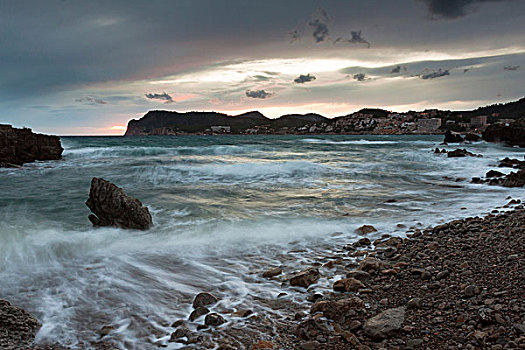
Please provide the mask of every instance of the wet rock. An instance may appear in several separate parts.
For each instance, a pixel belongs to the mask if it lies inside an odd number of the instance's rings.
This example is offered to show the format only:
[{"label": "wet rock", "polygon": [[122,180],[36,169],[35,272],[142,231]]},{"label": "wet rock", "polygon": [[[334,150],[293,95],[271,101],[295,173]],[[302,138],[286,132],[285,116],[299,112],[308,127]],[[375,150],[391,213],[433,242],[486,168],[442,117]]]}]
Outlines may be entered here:
[{"label": "wet rock", "polygon": [[296,274],[290,278],[290,285],[293,286],[303,287],[306,288],[315,283],[319,280],[320,276],[319,270],[314,267],[312,267],[307,269]]},{"label": "wet rock", "polygon": [[505,187],[521,187],[525,186],[525,169],[522,169],[517,172],[513,172],[507,175],[504,180],[502,184]]},{"label": "wet rock", "polygon": [[504,167],[521,169],[525,168],[525,161],[521,161],[517,159],[511,159],[507,157],[499,161],[499,167]]},{"label": "wet rock", "polygon": [[234,317],[240,317],[244,318],[249,316],[253,314],[252,310],[248,309],[240,309],[230,314]]},{"label": "wet rock", "polygon": [[205,325],[210,326],[215,326],[213,327],[219,326],[227,322],[226,321],[221,315],[220,315],[216,313],[211,313],[205,316]]},{"label": "wet rock", "polygon": [[474,142],[480,141],[481,139],[481,137],[479,135],[471,133],[467,133],[465,136],[465,141]]},{"label": "wet rock", "polygon": [[[332,300],[328,301],[319,301],[314,304],[310,309],[310,313],[313,314],[320,312],[327,318],[343,324],[356,321],[352,318],[359,312],[365,309],[365,303],[361,298],[357,297],[351,297],[349,298],[341,299],[336,301]],[[354,328],[360,327],[354,324],[353,327]]]},{"label": "wet rock", "polygon": [[104,326],[100,329],[99,334],[101,338],[104,337],[109,334],[116,329],[114,328],[116,327],[107,325],[108,326]]},{"label": "wet rock", "polygon": [[374,226],[370,225],[364,225],[355,230],[355,233],[362,235],[371,233],[376,232],[377,232],[377,230]]},{"label": "wet rock", "polygon": [[300,349],[305,350],[314,350],[321,349],[321,343],[320,343],[317,341],[308,341],[301,344]]},{"label": "wet rock", "polygon": [[365,237],[363,238],[361,238],[357,243],[356,241],[356,246],[360,247],[367,246],[371,245],[371,243],[370,239],[369,239]]},{"label": "wet rock", "polygon": [[24,310],[15,306],[11,305],[8,301],[0,300],[0,349],[7,350],[16,350],[25,348],[29,348],[35,337],[40,325],[36,319]]},{"label": "wet rock", "polygon": [[262,277],[267,278],[271,278],[279,275],[282,274],[282,269],[278,267],[274,267],[267,270],[262,274]]},{"label": "wet rock", "polygon": [[525,117],[515,121],[509,125],[499,124],[493,124],[487,127],[487,129],[483,132],[482,136],[484,141],[491,142],[499,142],[504,143],[510,146],[514,146],[525,147]]},{"label": "wet rock", "polygon": [[193,302],[193,307],[195,308],[212,305],[218,302],[217,298],[211,294],[206,292],[202,292],[198,294],[197,294]]},{"label": "wet rock", "polygon": [[506,175],[503,173],[495,170],[491,170],[487,172],[485,176],[487,178],[500,177]]},{"label": "wet rock", "polygon": [[447,152],[447,156],[452,158],[455,157],[468,157],[466,156],[475,157],[479,157],[482,155],[477,155],[464,149],[455,149],[457,150]]},{"label": "wet rock", "polygon": [[444,136],[444,140],[443,142],[447,144],[450,143],[459,143],[463,142],[463,139],[460,134],[454,133],[453,133],[449,130],[447,130]]},{"label": "wet rock", "polygon": [[209,313],[210,311],[209,309],[203,306],[199,306],[194,310],[192,312],[189,316],[189,320],[193,322],[194,321],[200,317]]},{"label": "wet rock", "polygon": [[25,128],[22,129],[14,128],[10,125],[0,124],[0,167],[18,167],[26,163],[38,160],[42,161],[49,160],[57,160],[62,159],[62,154],[63,150],[59,137],[33,133],[31,129]]},{"label": "wet rock", "polygon": [[353,292],[366,287],[362,282],[354,278],[348,278],[340,280],[339,280],[334,283],[333,287],[334,291],[345,292]]},{"label": "wet rock", "polygon": [[395,308],[386,310],[375,316],[367,320],[363,328],[365,335],[373,339],[381,339],[388,338],[395,334],[397,331],[401,330],[405,317],[405,307]]},{"label": "wet rock", "polygon": [[140,201],[125,194],[123,190],[115,185],[101,178],[93,178],[91,184],[89,197],[86,204],[93,213],[88,217],[94,226],[112,226],[127,229],[136,229],[145,230],[149,228],[153,225],[152,218],[147,207],[144,207]]}]

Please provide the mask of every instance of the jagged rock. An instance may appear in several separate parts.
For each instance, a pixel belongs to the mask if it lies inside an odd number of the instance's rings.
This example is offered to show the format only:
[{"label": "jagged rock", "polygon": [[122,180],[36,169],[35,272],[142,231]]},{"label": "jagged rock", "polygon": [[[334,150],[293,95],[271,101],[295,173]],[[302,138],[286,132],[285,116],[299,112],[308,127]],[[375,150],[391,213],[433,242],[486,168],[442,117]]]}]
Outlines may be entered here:
[{"label": "jagged rock", "polygon": [[495,124],[491,125],[483,132],[482,136],[484,141],[491,142],[499,142],[504,143],[510,146],[514,146],[525,147],[525,117],[515,121],[508,126],[503,124]]},{"label": "jagged rock", "polygon": [[22,129],[14,128],[10,125],[0,124],[0,167],[18,167],[28,162],[33,162],[37,160],[57,160],[62,158],[63,147],[61,146],[60,137],[33,133],[31,129],[25,128]]},{"label": "jagged rock", "polygon": [[405,307],[400,307],[386,310],[375,316],[367,320],[364,326],[364,333],[369,337],[375,339],[382,339],[387,338],[393,335],[398,331],[401,330],[405,317]]},{"label": "jagged rock", "polygon": [[505,167],[522,169],[525,168],[525,161],[521,161],[517,159],[511,159],[507,157],[500,161],[499,166],[500,167]]},{"label": "jagged rock", "polygon": [[475,157],[479,157],[482,155],[477,155],[464,149],[455,149],[457,150],[447,152],[447,156],[450,157],[464,157],[468,156]]},{"label": "jagged rock", "polygon": [[292,276],[290,280],[290,285],[295,286],[303,287],[306,288],[312,284],[317,282],[319,280],[320,276],[319,270],[317,268],[311,267]]},{"label": "jagged rock", "polygon": [[479,135],[471,133],[467,133],[465,136],[465,141],[476,142],[481,140],[481,137]]},{"label": "jagged rock", "polygon": [[463,142],[463,137],[462,139],[461,135],[453,133],[449,130],[445,133],[444,143],[459,143]]},{"label": "jagged rock", "polygon": [[517,172],[513,172],[507,175],[504,180],[502,184],[505,187],[521,187],[525,186],[525,169],[522,169]]},{"label": "jagged rock", "polygon": [[5,350],[15,350],[29,348],[33,341],[40,326],[39,322],[32,316],[24,310],[12,305],[7,300],[0,300],[0,349]]},{"label": "jagged rock", "polygon": [[487,178],[500,177],[505,175],[505,174],[498,171],[492,170],[491,170],[487,172],[485,176]]},{"label": "jagged rock", "polygon": [[93,213],[88,217],[94,226],[112,226],[127,229],[138,229],[145,230],[149,228],[153,225],[152,218],[147,207],[144,207],[139,200],[125,194],[123,190],[115,185],[101,178],[93,178],[91,184],[89,198],[86,203]]},{"label": "jagged rock", "polygon": [[211,294],[206,292],[202,292],[198,294],[197,294],[193,302],[193,306],[195,309],[200,307],[212,305],[218,302],[217,298]]}]

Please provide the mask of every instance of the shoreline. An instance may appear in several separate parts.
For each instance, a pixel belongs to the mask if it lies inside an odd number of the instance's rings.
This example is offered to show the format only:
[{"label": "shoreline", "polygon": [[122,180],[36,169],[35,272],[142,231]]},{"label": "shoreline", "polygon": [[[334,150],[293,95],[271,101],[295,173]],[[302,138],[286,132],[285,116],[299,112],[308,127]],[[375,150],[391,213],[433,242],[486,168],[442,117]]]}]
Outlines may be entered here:
[{"label": "shoreline", "polygon": [[[525,210],[520,200],[509,199],[512,210],[501,213],[455,220],[429,229],[408,230],[405,238],[386,235],[372,243],[363,232],[359,241],[337,248],[337,253],[319,257],[318,261],[307,266],[301,271],[289,271],[286,266],[270,266],[261,276],[287,287],[295,285],[294,289],[287,288],[273,300],[259,300],[269,308],[266,314],[254,313],[249,310],[236,310],[237,316],[224,325],[210,323],[207,318],[198,322],[179,320],[173,323],[174,330],[169,341],[185,344],[184,349],[206,348],[216,341],[220,349],[417,349],[492,349],[525,348],[525,261]],[[333,290],[320,291],[315,285],[321,276],[333,278]],[[304,299],[305,303],[295,303],[296,299]],[[204,312],[196,308],[196,314]]]}]

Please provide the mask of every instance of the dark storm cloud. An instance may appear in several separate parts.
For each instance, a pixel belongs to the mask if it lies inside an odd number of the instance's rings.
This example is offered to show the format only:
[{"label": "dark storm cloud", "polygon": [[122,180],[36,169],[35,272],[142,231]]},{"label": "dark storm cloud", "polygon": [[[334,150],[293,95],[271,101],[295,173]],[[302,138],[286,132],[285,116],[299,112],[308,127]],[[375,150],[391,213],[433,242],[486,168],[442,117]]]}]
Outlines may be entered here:
[{"label": "dark storm cloud", "polygon": [[519,69],[521,67],[518,65],[508,65],[510,66],[506,66],[505,65],[504,70],[511,71],[515,71]]},{"label": "dark storm cloud", "polygon": [[362,31],[360,30],[358,31],[351,31],[351,38],[349,39],[340,37],[335,40],[334,43],[343,42],[345,42],[355,44],[364,44],[369,48],[370,48],[370,44],[367,40],[362,37]]},{"label": "dark storm cloud", "polygon": [[304,75],[301,74],[300,76],[295,79],[294,80],[295,83],[301,84],[309,82],[316,80],[316,77],[310,74]]},{"label": "dark storm cloud", "polygon": [[429,16],[434,19],[446,18],[453,19],[465,16],[475,10],[475,4],[478,4],[486,2],[498,2],[511,1],[509,0],[421,0],[427,4]]},{"label": "dark storm cloud", "polygon": [[146,98],[150,99],[154,99],[164,101],[164,103],[170,103],[174,102],[173,98],[168,94],[165,92],[161,93],[163,94],[153,93],[147,93],[145,94]]},{"label": "dark storm cloud", "polygon": [[252,98],[261,99],[265,99],[270,97],[274,95],[275,94],[271,92],[267,92],[264,90],[247,90],[245,93],[246,96]]},{"label": "dark storm cloud", "polygon": [[90,96],[86,96],[86,97],[76,99],[75,101],[80,103],[99,104],[103,104],[101,105],[107,104],[107,102],[101,99],[94,98]]},{"label": "dark storm cloud", "polygon": [[440,68],[436,71],[429,70],[425,70],[421,73],[419,75],[420,78],[425,80],[429,79],[433,79],[441,77],[450,75],[450,73],[448,69],[444,70]]},{"label": "dark storm cloud", "polygon": [[367,80],[366,75],[367,74],[362,73],[358,73],[353,76],[353,80],[354,79],[361,82]]}]

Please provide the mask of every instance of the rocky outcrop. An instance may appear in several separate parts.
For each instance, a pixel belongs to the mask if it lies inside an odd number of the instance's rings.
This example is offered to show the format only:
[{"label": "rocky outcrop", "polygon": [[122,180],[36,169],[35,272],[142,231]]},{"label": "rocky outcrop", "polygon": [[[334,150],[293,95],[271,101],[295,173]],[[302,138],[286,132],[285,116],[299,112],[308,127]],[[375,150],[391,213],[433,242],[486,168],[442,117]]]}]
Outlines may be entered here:
[{"label": "rocky outcrop", "polygon": [[502,124],[495,124],[490,126],[483,132],[482,136],[484,141],[491,142],[500,142],[506,144],[510,146],[514,146],[525,147],[525,118],[522,118],[508,125]]},{"label": "rocky outcrop", "polygon": [[459,157],[468,157],[466,156],[475,157],[483,157],[480,155],[478,155],[468,151],[465,149],[455,149],[457,150],[447,152],[447,156],[452,158]]},{"label": "rocky outcrop", "polygon": [[0,300],[0,349],[7,350],[12,350],[29,348],[34,340],[36,333],[40,326],[39,322],[32,316],[24,310],[15,306],[11,305],[8,301]]},{"label": "rocky outcrop", "polygon": [[460,143],[464,141],[460,134],[453,133],[449,130],[448,129],[444,136],[444,143]]},{"label": "rocky outcrop", "polygon": [[29,162],[61,159],[63,150],[59,137],[33,133],[31,129],[25,128],[22,129],[14,128],[10,125],[6,125],[0,124],[0,167],[17,167]]},{"label": "rocky outcrop", "polygon": [[144,207],[138,199],[126,195],[122,189],[111,183],[101,178],[93,178],[91,184],[89,198],[86,203],[93,213],[88,217],[94,226],[109,226],[118,227],[126,229],[136,229],[145,230],[149,228],[153,225],[152,218],[147,207]]}]

